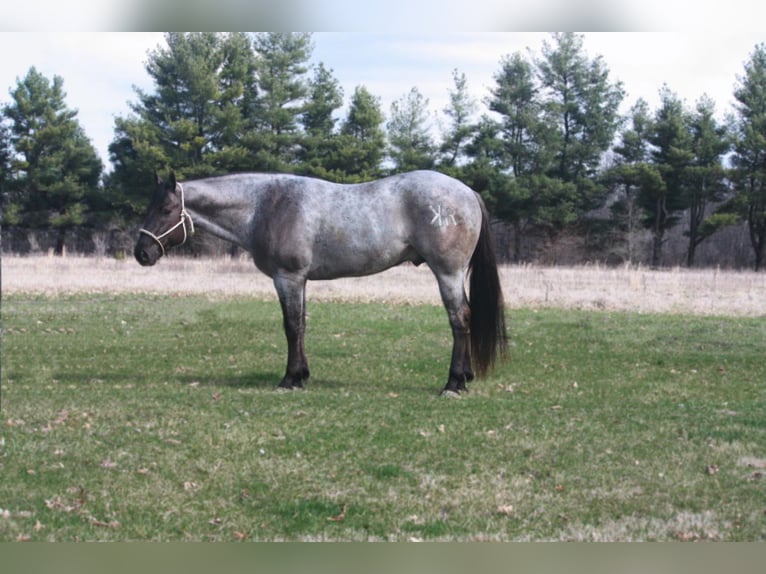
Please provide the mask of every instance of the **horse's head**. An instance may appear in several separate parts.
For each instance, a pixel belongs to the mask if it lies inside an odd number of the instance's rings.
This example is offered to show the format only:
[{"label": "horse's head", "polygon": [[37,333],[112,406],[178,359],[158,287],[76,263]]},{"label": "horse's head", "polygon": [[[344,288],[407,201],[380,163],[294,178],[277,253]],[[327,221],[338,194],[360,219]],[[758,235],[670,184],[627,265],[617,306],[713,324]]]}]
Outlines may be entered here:
[{"label": "horse's head", "polygon": [[155,195],[150,204],[134,250],[134,254],[138,262],[144,266],[151,266],[171,248],[183,244],[194,229],[191,217],[185,209],[183,188],[176,180],[175,174],[171,172],[169,181],[164,182],[157,176]]}]

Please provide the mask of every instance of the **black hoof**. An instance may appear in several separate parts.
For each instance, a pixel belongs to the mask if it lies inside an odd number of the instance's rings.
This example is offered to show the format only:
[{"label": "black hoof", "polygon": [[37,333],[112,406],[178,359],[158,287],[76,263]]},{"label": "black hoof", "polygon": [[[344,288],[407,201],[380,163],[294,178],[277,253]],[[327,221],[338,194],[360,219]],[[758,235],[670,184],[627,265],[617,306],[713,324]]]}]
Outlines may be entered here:
[{"label": "black hoof", "polygon": [[308,367],[303,367],[298,374],[294,374],[286,373],[281,382],[279,383],[278,388],[286,390],[299,389],[303,389],[303,382],[308,379],[310,375]]},{"label": "black hoof", "polygon": [[279,383],[277,388],[283,390],[303,389],[303,381],[299,379],[298,380],[290,379],[286,377]]},{"label": "black hoof", "polygon": [[468,389],[466,385],[466,376],[459,376],[461,377],[451,375],[447,383],[442,391],[443,396],[444,394],[453,393],[458,395],[461,393],[467,393]]}]

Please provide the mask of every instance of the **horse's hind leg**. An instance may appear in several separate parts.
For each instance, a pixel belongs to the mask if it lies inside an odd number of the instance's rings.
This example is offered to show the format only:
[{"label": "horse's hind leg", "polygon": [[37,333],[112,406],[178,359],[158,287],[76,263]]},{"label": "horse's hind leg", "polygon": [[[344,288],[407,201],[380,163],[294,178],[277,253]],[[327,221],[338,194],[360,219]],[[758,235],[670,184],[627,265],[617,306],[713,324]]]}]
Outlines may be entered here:
[{"label": "horse's hind leg", "polygon": [[447,312],[453,336],[453,346],[448,380],[442,392],[447,393],[451,392],[456,393],[467,391],[466,382],[473,380],[474,376],[471,368],[470,339],[470,310],[464,288],[464,282],[465,272],[450,274],[436,274],[443,303]]},{"label": "horse's hind leg", "polygon": [[302,388],[304,380],[308,379],[310,374],[304,346],[305,324],[305,288],[306,280],[302,277],[283,274],[277,274],[274,278],[274,282],[279,298],[282,310],[284,327],[288,345],[288,355],[286,372],[278,387],[285,389]]}]

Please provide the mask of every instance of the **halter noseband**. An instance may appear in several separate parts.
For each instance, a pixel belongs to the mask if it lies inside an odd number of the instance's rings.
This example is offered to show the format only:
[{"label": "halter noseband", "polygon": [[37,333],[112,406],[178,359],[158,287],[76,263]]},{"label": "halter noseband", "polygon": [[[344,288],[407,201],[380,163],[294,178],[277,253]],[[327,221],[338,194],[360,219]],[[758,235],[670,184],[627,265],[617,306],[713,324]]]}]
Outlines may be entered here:
[{"label": "halter noseband", "polygon": [[[185,208],[183,187],[180,183],[176,183],[180,192],[181,202],[180,221],[163,233],[158,236],[144,228],[139,229],[139,234],[146,235],[154,240],[159,245],[162,257],[166,252],[165,248],[161,240],[173,232],[180,226],[182,226],[184,234],[183,241],[178,245],[183,245],[189,236],[194,234],[194,225],[190,214]],[[186,223],[187,219],[189,223],[189,230],[187,233]]]}]

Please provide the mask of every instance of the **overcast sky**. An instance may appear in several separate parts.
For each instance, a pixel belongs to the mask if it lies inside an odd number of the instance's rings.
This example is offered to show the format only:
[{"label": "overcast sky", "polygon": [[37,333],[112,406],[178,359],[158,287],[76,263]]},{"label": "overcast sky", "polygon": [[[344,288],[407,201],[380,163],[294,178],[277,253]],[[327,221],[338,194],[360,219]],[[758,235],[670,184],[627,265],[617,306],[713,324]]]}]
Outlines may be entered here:
[{"label": "overcast sky", "polygon": [[[356,85],[364,85],[382,100],[384,114],[388,114],[391,102],[407,93],[415,85],[429,101],[430,110],[435,113],[443,109],[453,84],[451,73],[455,68],[466,74],[472,94],[481,103],[488,93],[503,56],[519,51],[539,55],[543,41],[551,38],[548,33],[505,32],[501,33],[413,32],[381,33],[366,32],[314,33],[313,63],[324,62],[342,84],[346,104]],[[68,107],[77,109],[79,121],[109,170],[107,148],[113,137],[114,117],[129,113],[128,102],[135,101],[134,85],[152,91],[153,85],[144,67],[148,52],[165,43],[161,33],[58,33],[34,32],[0,33],[0,104],[10,101],[9,92],[33,65],[51,80],[54,74],[63,77]],[[657,33],[640,32],[586,33],[584,45],[589,57],[603,56],[614,81],[621,80],[627,93],[623,108],[628,108],[641,96],[654,107],[663,82],[692,106],[704,92],[713,98],[721,115],[729,110],[736,81],[756,44],[766,41],[766,33],[744,29],[697,32],[672,31]]]}]

